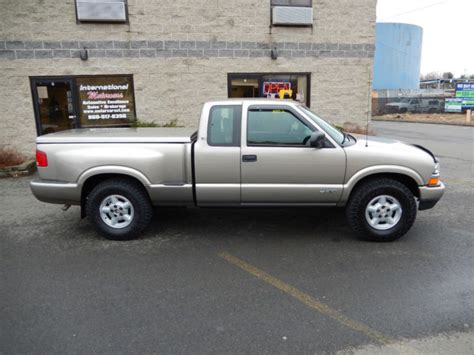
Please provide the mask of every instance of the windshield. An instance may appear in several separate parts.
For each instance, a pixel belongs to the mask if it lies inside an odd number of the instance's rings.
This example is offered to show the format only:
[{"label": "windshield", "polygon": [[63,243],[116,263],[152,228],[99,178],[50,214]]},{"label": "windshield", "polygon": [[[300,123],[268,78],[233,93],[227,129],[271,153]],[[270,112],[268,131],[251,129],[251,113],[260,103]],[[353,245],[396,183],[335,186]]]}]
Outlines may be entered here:
[{"label": "windshield", "polygon": [[343,144],[345,137],[343,133],[332,125],[319,117],[305,106],[299,106],[299,108],[303,110],[311,120],[312,120],[328,134],[339,144]]}]

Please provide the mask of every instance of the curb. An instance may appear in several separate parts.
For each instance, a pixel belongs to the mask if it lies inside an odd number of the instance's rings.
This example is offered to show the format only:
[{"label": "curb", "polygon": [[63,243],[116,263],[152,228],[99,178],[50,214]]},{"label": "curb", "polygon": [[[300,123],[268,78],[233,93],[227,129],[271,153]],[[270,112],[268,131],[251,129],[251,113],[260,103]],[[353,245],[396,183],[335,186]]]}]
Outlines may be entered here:
[{"label": "curb", "polygon": [[0,178],[17,177],[27,176],[33,174],[36,170],[36,163],[35,159],[32,159],[28,160],[24,163],[19,165],[8,167],[6,167],[0,168]]},{"label": "curb", "polygon": [[429,124],[450,125],[457,126],[474,127],[474,122],[471,122],[471,124],[458,122],[450,122],[430,121],[407,120],[387,119],[372,119],[372,121],[379,122],[393,122],[414,123]]}]

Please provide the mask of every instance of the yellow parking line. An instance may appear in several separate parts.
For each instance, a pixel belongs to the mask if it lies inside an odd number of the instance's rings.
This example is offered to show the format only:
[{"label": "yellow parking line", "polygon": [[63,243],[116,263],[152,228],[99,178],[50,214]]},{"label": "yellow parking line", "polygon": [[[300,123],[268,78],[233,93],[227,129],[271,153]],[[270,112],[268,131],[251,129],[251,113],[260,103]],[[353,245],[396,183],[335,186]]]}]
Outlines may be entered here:
[{"label": "yellow parking line", "polygon": [[297,299],[311,308],[326,316],[331,318],[351,329],[355,330],[380,343],[387,345],[394,342],[394,340],[378,331],[373,329],[366,325],[358,321],[349,318],[313,297],[288,284],[249,264],[244,261],[225,252],[222,252],[217,255],[222,258],[259,279],[269,284],[291,296]]}]

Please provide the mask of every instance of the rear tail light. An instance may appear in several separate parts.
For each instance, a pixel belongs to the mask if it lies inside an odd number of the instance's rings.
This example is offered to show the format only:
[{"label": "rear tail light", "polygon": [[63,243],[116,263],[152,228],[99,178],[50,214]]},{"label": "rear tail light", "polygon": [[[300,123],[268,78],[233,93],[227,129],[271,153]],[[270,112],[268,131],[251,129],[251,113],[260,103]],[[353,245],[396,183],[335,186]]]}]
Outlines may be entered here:
[{"label": "rear tail light", "polygon": [[38,167],[47,167],[48,165],[47,155],[45,152],[38,150],[36,150],[36,162]]}]

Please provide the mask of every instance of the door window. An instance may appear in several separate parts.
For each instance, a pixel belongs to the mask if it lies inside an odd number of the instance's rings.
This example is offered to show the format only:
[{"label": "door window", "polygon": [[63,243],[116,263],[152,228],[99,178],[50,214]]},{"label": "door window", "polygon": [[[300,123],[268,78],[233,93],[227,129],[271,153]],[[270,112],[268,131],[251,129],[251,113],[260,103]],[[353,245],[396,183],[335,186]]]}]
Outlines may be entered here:
[{"label": "door window", "polygon": [[208,144],[212,146],[240,146],[240,134],[241,110],[241,106],[232,105],[223,106],[215,106],[211,108],[208,125]]},{"label": "door window", "polygon": [[307,126],[303,122],[290,112],[282,109],[254,110],[250,109],[248,113],[247,128],[247,141],[248,145],[277,145],[304,146],[312,134],[312,130]]},{"label": "door window", "polygon": [[76,127],[76,118],[72,95],[72,82],[68,80],[47,81],[35,82],[33,87],[35,98],[36,107],[39,124],[39,134],[46,134],[69,129]]}]

